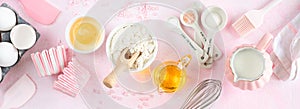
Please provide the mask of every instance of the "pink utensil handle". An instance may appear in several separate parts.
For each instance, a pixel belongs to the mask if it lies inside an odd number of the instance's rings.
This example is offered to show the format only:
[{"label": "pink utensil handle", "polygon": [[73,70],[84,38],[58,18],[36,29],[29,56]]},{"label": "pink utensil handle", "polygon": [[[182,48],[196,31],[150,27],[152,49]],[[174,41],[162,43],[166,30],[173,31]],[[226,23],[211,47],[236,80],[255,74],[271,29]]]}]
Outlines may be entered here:
[{"label": "pink utensil handle", "polygon": [[257,45],[256,48],[261,51],[265,51],[269,46],[271,42],[273,39],[273,35],[269,33],[266,33],[260,40]]},{"label": "pink utensil handle", "polygon": [[274,0],[272,1],[263,8],[262,9],[263,13],[267,13],[268,12],[274,7],[278,5],[282,0]]},{"label": "pink utensil handle", "polygon": [[47,0],[19,0],[23,6],[24,7],[24,11],[33,19],[42,24],[48,25],[53,23],[56,19],[60,12],[60,10],[59,10],[47,2]]}]

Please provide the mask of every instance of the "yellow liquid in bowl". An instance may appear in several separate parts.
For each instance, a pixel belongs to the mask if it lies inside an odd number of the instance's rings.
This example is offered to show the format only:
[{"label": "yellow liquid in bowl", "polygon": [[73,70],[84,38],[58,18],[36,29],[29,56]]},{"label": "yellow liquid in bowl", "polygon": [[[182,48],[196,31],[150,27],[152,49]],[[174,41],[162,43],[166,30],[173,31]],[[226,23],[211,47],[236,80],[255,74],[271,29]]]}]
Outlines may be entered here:
[{"label": "yellow liquid in bowl", "polygon": [[78,18],[73,24],[70,29],[70,41],[74,48],[76,49],[85,51],[86,50],[92,50],[98,47],[100,43],[101,36],[102,31],[99,23],[94,19],[90,17],[80,17],[82,18]]},{"label": "yellow liquid in bowl", "polygon": [[183,84],[185,84],[186,73],[184,69],[181,69],[178,67],[176,62],[166,62],[168,63],[164,63],[154,70],[154,81],[159,88],[159,90],[166,93],[170,93],[174,92],[178,90],[182,87]]}]

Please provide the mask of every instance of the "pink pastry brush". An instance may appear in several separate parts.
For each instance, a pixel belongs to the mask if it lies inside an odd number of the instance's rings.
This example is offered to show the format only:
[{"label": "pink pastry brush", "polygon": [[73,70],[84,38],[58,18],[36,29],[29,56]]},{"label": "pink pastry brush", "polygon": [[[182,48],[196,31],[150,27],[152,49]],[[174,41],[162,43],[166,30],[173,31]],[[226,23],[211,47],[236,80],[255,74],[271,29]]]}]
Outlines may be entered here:
[{"label": "pink pastry brush", "polygon": [[253,10],[248,12],[241,17],[235,22],[232,25],[236,32],[241,36],[243,36],[250,32],[252,30],[253,30],[263,24],[263,19],[265,14],[274,7],[279,4],[282,0],[275,0],[273,1],[263,8],[259,10]]}]

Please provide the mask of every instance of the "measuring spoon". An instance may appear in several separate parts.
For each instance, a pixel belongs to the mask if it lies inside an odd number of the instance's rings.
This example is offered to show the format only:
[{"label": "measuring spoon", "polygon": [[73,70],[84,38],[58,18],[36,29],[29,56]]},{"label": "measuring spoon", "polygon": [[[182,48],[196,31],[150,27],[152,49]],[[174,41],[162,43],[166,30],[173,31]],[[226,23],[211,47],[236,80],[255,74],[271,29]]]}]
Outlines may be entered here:
[{"label": "measuring spoon", "polygon": [[215,35],[225,27],[227,23],[228,17],[225,11],[219,7],[213,6],[211,6],[204,10],[201,16],[201,22],[203,26],[207,31],[207,35],[208,35],[206,44],[204,49],[209,50],[208,53],[210,56],[213,55],[213,50],[215,50],[215,48],[213,48],[214,40]]},{"label": "measuring spoon", "polygon": [[180,21],[181,21],[183,25],[193,28],[196,32],[196,34],[200,34],[202,36],[198,37],[194,37],[197,38],[201,41],[202,44],[201,44],[198,42],[199,45],[202,46],[205,44],[206,40],[206,36],[205,34],[200,27],[198,23],[198,15],[196,10],[194,9],[189,9],[185,11],[180,15]]},{"label": "measuring spoon", "polygon": [[207,61],[208,57],[208,56],[199,45],[190,38],[184,31],[181,26],[179,19],[176,17],[172,17],[168,19],[168,22],[176,26],[178,30],[179,30],[181,31],[177,31],[186,41],[196,53],[197,58],[200,63],[205,63]]},{"label": "measuring spoon", "polygon": [[189,9],[185,11],[180,15],[180,19],[182,23],[186,26],[192,27],[195,31],[195,33],[196,33],[194,38],[197,43],[203,48],[204,48],[204,50],[209,56],[213,58],[213,60],[216,60],[220,58],[222,54],[220,50],[214,45],[214,49],[216,49],[216,52],[209,53],[211,52],[210,47],[204,47],[208,44],[206,44],[208,40],[207,41],[207,37],[206,35],[203,31],[199,25],[198,21],[199,17],[198,19],[198,14],[196,10],[194,9]]}]

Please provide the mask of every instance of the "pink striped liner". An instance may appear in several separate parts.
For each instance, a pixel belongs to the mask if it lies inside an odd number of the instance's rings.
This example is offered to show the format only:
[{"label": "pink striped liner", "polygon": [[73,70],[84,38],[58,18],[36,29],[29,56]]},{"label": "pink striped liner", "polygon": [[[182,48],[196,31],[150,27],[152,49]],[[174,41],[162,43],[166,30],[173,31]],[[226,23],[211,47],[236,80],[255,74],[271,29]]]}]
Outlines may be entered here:
[{"label": "pink striped liner", "polygon": [[57,57],[58,55],[57,59],[59,60],[59,64],[61,69],[64,69],[66,61],[65,63],[65,60],[67,59],[64,59],[65,55],[64,57],[65,52],[64,54],[64,49],[60,46],[58,46],[57,49]]},{"label": "pink striped liner", "polygon": [[77,75],[73,73],[73,74],[69,71],[68,70],[64,70],[64,76],[67,76],[65,78],[70,80],[71,82],[76,83],[78,81],[80,80],[73,75]]},{"label": "pink striped liner", "polygon": [[45,72],[43,64],[40,58],[40,53],[38,52],[34,54],[31,54],[31,57],[35,66],[37,72],[40,77],[44,77],[45,75],[45,73],[43,72]]},{"label": "pink striped liner", "polygon": [[66,48],[62,45],[63,46],[58,46],[55,48],[51,48],[48,50],[44,50],[40,53],[41,52],[38,52],[31,54],[31,58],[40,77],[51,76],[51,75],[61,73],[64,68],[67,62]]},{"label": "pink striped liner", "polygon": [[74,97],[77,95],[71,91],[69,91],[67,87],[66,89],[65,87],[61,85],[62,84],[55,81],[53,87],[55,89],[64,93],[73,97]]},{"label": "pink striped liner", "polygon": [[73,82],[73,83],[62,76],[59,76],[62,78],[59,78],[58,82],[62,83],[63,84],[67,87],[68,87],[69,90],[75,93],[78,93],[79,92],[79,88],[76,87],[76,82]]},{"label": "pink striped liner", "polygon": [[61,46],[63,54],[64,61],[64,65],[67,65],[67,61],[68,63],[67,58],[67,53],[66,55],[67,49],[63,46]]},{"label": "pink striped liner", "polygon": [[52,73],[55,74],[56,74],[62,71],[62,69],[60,69],[59,64],[57,57],[57,54],[56,49],[52,48],[49,49],[49,54],[52,64],[53,68],[52,66],[54,72]]},{"label": "pink striped liner", "polygon": [[80,91],[85,85],[88,81],[90,77],[90,75],[88,71],[83,67],[80,64],[77,60],[73,58],[71,62],[68,63],[68,66],[63,69],[63,73],[58,76],[58,80],[55,81],[53,86],[55,89],[73,97],[74,97],[81,92]]},{"label": "pink striped liner", "polygon": [[52,75],[53,70],[51,62],[48,51],[47,50],[43,50],[41,54],[41,56],[40,56],[44,66],[46,73],[46,75],[49,75],[47,76]]}]

